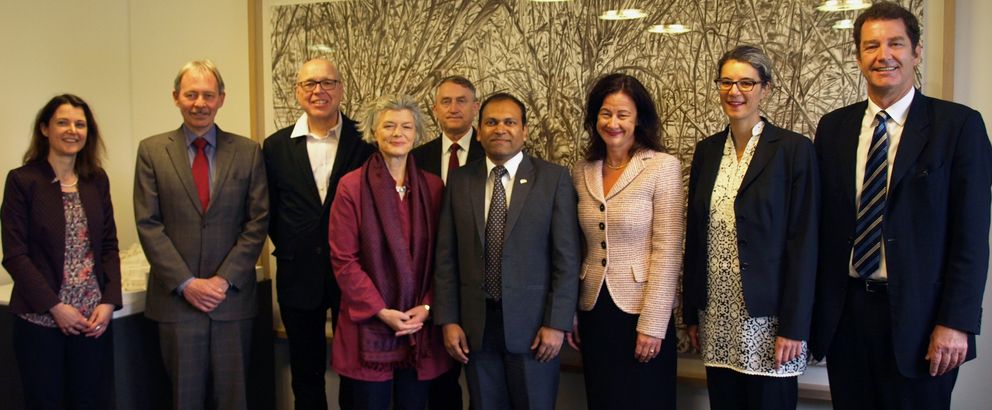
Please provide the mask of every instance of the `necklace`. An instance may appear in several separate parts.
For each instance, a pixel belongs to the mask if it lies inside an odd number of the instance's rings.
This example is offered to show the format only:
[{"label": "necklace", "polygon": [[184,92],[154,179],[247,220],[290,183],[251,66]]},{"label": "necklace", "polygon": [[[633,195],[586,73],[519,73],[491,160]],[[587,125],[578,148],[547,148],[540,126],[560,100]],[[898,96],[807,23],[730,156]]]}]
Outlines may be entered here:
[{"label": "necklace", "polygon": [[626,166],[629,162],[630,161],[624,161],[619,164],[615,165],[610,163],[608,160],[604,160],[604,164],[610,169],[617,170],[621,169]]},{"label": "necklace", "polygon": [[405,194],[407,191],[407,187],[405,186],[398,186],[394,188],[397,190],[395,191],[401,194]]},{"label": "necklace", "polygon": [[78,183],[80,178],[76,177],[75,181],[70,184],[61,183],[63,182],[60,179],[60,186],[64,188],[68,188],[75,187]]}]

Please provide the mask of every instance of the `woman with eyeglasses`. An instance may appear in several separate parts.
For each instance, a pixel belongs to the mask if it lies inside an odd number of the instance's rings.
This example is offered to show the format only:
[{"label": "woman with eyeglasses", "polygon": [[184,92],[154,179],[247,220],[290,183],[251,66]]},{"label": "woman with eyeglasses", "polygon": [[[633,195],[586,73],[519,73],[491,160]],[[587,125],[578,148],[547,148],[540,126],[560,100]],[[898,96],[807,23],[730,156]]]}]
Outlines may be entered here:
[{"label": "woman with eyeglasses", "polygon": [[22,166],[8,172],[0,216],[2,223],[3,265],[13,278],[14,286],[9,309],[14,315],[11,336],[24,391],[25,406],[30,409],[110,409],[113,372],[111,321],[113,311],[122,306],[119,252],[108,177],[100,163],[104,148],[100,133],[89,105],[78,96],[64,94],[53,97],[39,112],[34,122],[32,138]]},{"label": "woman with eyeglasses", "polygon": [[684,271],[684,317],[692,345],[701,352],[706,371],[711,409],[782,409],[797,407],[797,377],[805,371],[808,354],[807,345],[812,310],[817,252],[819,182],[814,147],[809,138],[773,125],[759,114],[762,101],[769,96],[773,81],[771,60],[760,48],[745,45],[726,52],[718,62],[716,83],[721,104],[729,123],[725,129],[697,143],[690,172]]}]

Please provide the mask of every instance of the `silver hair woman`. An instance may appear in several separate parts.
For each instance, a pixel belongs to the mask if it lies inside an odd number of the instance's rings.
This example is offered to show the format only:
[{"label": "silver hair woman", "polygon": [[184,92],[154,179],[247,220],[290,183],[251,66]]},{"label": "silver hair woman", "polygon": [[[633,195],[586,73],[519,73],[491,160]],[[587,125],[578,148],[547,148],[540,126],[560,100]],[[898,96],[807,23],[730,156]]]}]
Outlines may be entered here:
[{"label": "silver hair woman", "polygon": [[408,95],[386,95],[375,100],[364,109],[360,129],[365,139],[379,148],[362,167],[342,177],[330,214],[329,233],[333,271],[342,290],[341,310],[333,342],[332,368],[354,387],[355,407],[365,409],[388,409],[390,402],[403,403],[408,408],[421,409],[425,407],[431,380],[449,370],[454,363],[444,349],[441,335],[429,322],[430,303],[433,297],[432,272],[435,239],[443,185],[439,177],[418,169],[409,153],[424,133],[423,116],[415,100]]}]

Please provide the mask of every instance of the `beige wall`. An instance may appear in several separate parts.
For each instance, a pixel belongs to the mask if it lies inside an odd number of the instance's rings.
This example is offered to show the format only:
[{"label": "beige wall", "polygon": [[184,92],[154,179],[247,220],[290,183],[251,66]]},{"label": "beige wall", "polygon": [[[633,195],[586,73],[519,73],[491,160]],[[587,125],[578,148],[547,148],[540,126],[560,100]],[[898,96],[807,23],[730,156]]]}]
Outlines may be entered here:
[{"label": "beige wall", "polygon": [[[179,127],[181,119],[171,99],[172,81],[177,70],[186,60],[204,58],[213,59],[224,76],[228,97],[217,118],[218,124],[226,130],[247,136],[249,129],[247,5],[244,1],[232,0],[151,2],[138,0],[101,0],[84,2],[68,0],[5,0],[0,7],[0,39],[5,55],[0,85],[5,102],[0,114],[0,170],[6,171],[20,165],[20,158],[27,146],[33,117],[43,104],[54,95],[65,92],[77,94],[89,102],[95,113],[107,146],[107,168],[109,172],[121,247],[126,248],[137,242],[133,218],[132,193],[134,159],[138,142],[147,136]],[[0,283],[10,282],[7,273],[0,270]]]}]

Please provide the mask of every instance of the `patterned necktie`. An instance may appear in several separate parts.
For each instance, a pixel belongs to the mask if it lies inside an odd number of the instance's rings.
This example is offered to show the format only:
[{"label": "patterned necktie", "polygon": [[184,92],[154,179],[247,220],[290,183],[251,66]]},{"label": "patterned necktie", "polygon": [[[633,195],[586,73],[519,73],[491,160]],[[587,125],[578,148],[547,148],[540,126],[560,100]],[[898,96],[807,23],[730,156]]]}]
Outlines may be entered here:
[{"label": "patterned necktie", "polygon": [[460,145],[457,143],[453,143],[449,149],[450,154],[449,155],[449,159],[447,171],[447,176],[450,176],[450,172],[455,169],[457,169],[460,165],[459,160],[457,154],[460,149]]},{"label": "patterned necktie", "polygon": [[887,193],[888,165],[888,139],[886,133],[886,121],[890,118],[885,111],[881,111],[876,116],[877,125],[873,134],[867,157],[856,226],[853,256],[853,265],[855,270],[861,278],[866,278],[879,269],[881,258],[882,236],[882,224]]},{"label": "patterned necktie", "polygon": [[200,137],[195,139],[192,143],[197,149],[192,166],[192,172],[195,183],[197,187],[198,196],[202,206],[202,210],[206,210],[209,204],[210,197],[209,174],[209,167],[205,151],[207,142],[204,138]]},{"label": "patterned necktie", "polygon": [[485,230],[486,247],[485,260],[485,266],[484,289],[489,297],[495,300],[501,300],[501,272],[502,266],[501,261],[504,236],[504,231],[507,213],[506,193],[502,181],[503,176],[508,174],[504,166],[500,165],[492,169],[493,181],[493,186],[491,202]]}]

